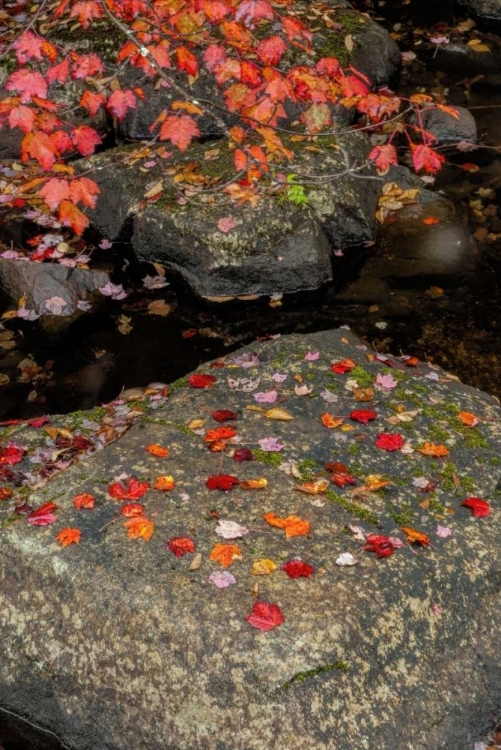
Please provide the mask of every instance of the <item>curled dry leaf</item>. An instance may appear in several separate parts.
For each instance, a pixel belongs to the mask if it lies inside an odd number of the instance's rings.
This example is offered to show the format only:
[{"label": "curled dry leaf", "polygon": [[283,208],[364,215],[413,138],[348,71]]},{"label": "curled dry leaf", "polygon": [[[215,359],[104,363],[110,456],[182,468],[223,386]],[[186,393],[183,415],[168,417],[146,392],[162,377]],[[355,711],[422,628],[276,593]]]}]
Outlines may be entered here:
[{"label": "curled dry leaf", "polygon": [[320,494],[324,492],[328,489],[329,485],[329,481],[325,479],[319,479],[314,481],[294,486],[294,489],[306,493],[315,495]]},{"label": "curled dry leaf", "polygon": [[263,575],[269,575],[274,572],[277,568],[277,564],[272,560],[268,558],[261,558],[253,561],[252,571],[252,575],[258,576]]},{"label": "curled dry leaf", "polygon": [[381,558],[387,557],[393,554],[395,546],[390,538],[383,535],[371,534],[366,537],[366,545],[362,548],[366,551],[376,554],[376,557]]},{"label": "curled dry leaf", "polygon": [[81,532],[79,529],[66,527],[59,532],[56,536],[56,538],[60,543],[63,548],[71,544],[79,544],[81,537]]},{"label": "curled dry leaf", "polygon": [[256,479],[240,480],[240,487],[245,490],[259,489],[263,489],[267,488],[268,484],[268,480],[263,477]]},{"label": "curled dry leaf", "polygon": [[281,421],[289,421],[295,419],[292,415],[284,409],[278,408],[279,407],[270,409],[265,412],[264,416],[269,419]]},{"label": "curled dry leaf", "polygon": [[56,521],[56,517],[52,512],[58,507],[55,502],[49,501],[30,512],[27,517],[27,521],[30,525],[41,526],[48,525]]}]

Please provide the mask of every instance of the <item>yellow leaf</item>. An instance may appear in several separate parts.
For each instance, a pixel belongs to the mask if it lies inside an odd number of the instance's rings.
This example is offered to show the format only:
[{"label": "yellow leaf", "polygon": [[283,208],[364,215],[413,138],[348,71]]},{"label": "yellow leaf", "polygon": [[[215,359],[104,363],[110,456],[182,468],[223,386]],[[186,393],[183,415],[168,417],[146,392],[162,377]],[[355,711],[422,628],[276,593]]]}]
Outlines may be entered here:
[{"label": "yellow leaf", "polygon": [[240,487],[245,490],[254,489],[263,489],[267,488],[268,484],[268,480],[266,478],[262,477],[258,479],[254,479],[242,480],[240,482]]},{"label": "yellow leaf", "polygon": [[194,419],[187,425],[189,429],[196,430],[194,429],[199,429],[204,426],[206,420],[202,419]]},{"label": "yellow leaf", "polygon": [[171,312],[171,306],[167,304],[164,300],[156,300],[148,304],[148,314],[166,316]]},{"label": "yellow leaf", "polygon": [[279,420],[288,421],[294,419],[292,415],[284,409],[278,408],[272,408],[265,412],[264,416],[269,419],[275,420]]},{"label": "yellow leaf", "polygon": [[258,576],[261,575],[269,575],[275,571],[278,565],[272,560],[268,558],[262,558],[254,561],[252,568],[252,575]]}]

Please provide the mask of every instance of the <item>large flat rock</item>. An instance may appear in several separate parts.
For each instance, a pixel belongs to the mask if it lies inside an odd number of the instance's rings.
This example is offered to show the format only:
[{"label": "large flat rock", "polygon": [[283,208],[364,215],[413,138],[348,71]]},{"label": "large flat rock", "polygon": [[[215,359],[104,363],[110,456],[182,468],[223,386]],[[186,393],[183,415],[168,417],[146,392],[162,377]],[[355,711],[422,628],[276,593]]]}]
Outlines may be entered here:
[{"label": "large flat rock", "polygon": [[[168,398],[148,397],[131,405],[117,405],[114,415],[132,411],[135,423],[121,438],[64,470],[36,490],[40,465],[26,462],[40,446],[51,448],[55,435],[19,424],[4,428],[3,443],[23,443],[29,451],[3,483],[26,496],[22,473],[31,470],[29,504],[57,502],[56,523],[43,527],[30,526],[23,518],[0,532],[2,582],[0,596],[0,707],[54,732],[70,750],[301,750],[305,748],[407,750],[469,749],[501,707],[499,608],[501,557],[499,544],[500,410],[496,400],[425,364],[411,367],[393,356],[382,363],[345,329],[256,343],[214,367],[201,368],[217,379],[208,389],[197,389],[178,381]],[[121,519],[108,525],[122,505],[107,494],[108,484],[124,471],[150,483],[160,474],[173,474],[177,484],[171,493],[150,488],[140,500],[156,528],[152,540],[128,539]],[[405,545],[378,561],[347,527],[351,522],[365,531],[405,539],[402,525],[429,534],[430,546]],[[238,442],[220,453],[209,450],[204,431],[220,426],[210,415],[219,408],[237,412]],[[238,582],[220,590],[207,581],[212,572],[224,569],[208,557],[216,542],[239,544],[242,558],[228,568]],[[330,476],[323,468],[326,461],[344,463],[357,483],[315,495],[293,489],[299,484]],[[258,632],[245,619],[257,599],[279,605],[285,622],[270,632]],[[267,489],[223,492],[206,488],[207,477],[219,474],[268,479]],[[53,423],[96,442],[102,411],[54,418]],[[264,523],[263,513],[285,517],[294,514],[310,522],[310,534],[287,539],[282,530]],[[190,571],[193,553],[177,559],[165,546],[166,541],[176,536],[192,537],[202,558],[200,567]],[[289,579],[280,566],[299,556],[316,570],[310,578]],[[235,521],[250,530],[242,539],[224,540],[215,533],[220,519]],[[477,519],[460,503],[471,495],[490,501],[492,515]],[[389,452],[374,445],[380,433],[401,434],[405,440],[404,448]],[[54,538],[63,527],[81,528],[81,544],[61,548]],[[279,566],[270,576],[252,576],[253,560],[270,557]],[[86,491],[98,498],[94,510],[75,510],[73,496]],[[352,409],[372,409],[378,416],[366,425],[349,418]],[[251,448],[257,460],[238,463],[230,457],[233,448]],[[418,452],[426,442],[447,447],[448,454],[437,458]],[[266,410],[275,407],[287,410],[294,419],[282,422],[265,417]],[[382,489],[360,493],[377,473],[392,482]],[[153,457],[144,447],[154,442],[170,448],[169,458]],[[333,372],[330,364],[351,358],[357,367],[343,374]],[[278,452],[259,449],[259,440],[274,437],[284,447]],[[337,428],[325,428],[320,418],[325,411],[343,420]],[[358,563],[348,568],[335,563],[342,552],[352,552]],[[480,423],[467,428],[458,416],[462,412],[474,413]],[[358,401],[356,388],[375,388],[372,401]],[[260,403],[255,394],[277,391],[276,403]],[[423,491],[413,480],[426,477],[436,488]],[[438,524],[453,531],[447,539],[436,534]]]}]

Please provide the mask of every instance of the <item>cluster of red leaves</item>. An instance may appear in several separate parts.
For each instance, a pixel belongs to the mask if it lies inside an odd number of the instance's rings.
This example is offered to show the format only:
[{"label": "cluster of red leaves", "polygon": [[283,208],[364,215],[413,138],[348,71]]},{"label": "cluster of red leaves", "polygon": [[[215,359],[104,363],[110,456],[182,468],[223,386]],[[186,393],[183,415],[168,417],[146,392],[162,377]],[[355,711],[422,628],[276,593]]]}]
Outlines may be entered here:
[{"label": "cluster of red leaves", "polygon": [[[221,92],[227,111],[240,122],[228,130],[233,149],[235,170],[245,172],[245,189],[231,184],[227,192],[236,199],[244,199],[249,185],[269,171],[269,164],[278,157],[291,159],[292,153],[283,143],[277,130],[287,118],[291,104],[298,112],[299,131],[313,136],[332,127],[334,108],[339,105],[355,108],[366,122],[377,127],[400,111],[401,100],[390,91],[370,92],[370,81],[352,66],[344,70],[333,56],[315,59],[313,33],[293,6],[293,0],[240,0],[185,0],[181,3],[162,0],[108,0],[104,6],[99,0],[61,0],[54,10],[50,26],[58,23],[86,29],[103,20],[128,28],[128,38],[118,50],[116,65],[138,69],[146,78],[176,85],[180,98],[161,111],[150,127],[152,134],[183,151],[200,135],[197,118],[208,113],[217,119],[207,103],[201,104],[190,95],[190,86],[202,73],[211,76]],[[141,87],[117,88],[116,79],[96,51],[80,54],[48,40],[42,25],[32,24],[11,42],[19,67],[10,74],[4,86],[9,95],[0,102],[0,123],[22,130],[22,161],[34,160],[47,175],[29,179],[22,189],[23,199],[42,198],[61,223],[81,234],[89,223],[84,209],[94,207],[99,189],[88,177],[73,178],[73,169],[64,165],[64,160],[76,154],[90,157],[102,140],[94,128],[84,124],[70,124],[64,119],[63,106],[52,97],[52,86],[76,82],[84,87],[78,104],[93,117],[103,110],[119,121],[146,96]],[[432,147],[433,137],[420,127],[410,126],[406,128],[415,169],[436,173],[444,160]],[[374,147],[370,157],[382,173],[397,161],[395,148],[390,140],[385,144]],[[434,102],[430,97],[420,94],[408,99],[414,109]],[[193,387],[208,387],[207,375],[194,375]],[[295,48],[301,64],[290,64],[285,53]],[[422,143],[411,141],[416,134]]]}]

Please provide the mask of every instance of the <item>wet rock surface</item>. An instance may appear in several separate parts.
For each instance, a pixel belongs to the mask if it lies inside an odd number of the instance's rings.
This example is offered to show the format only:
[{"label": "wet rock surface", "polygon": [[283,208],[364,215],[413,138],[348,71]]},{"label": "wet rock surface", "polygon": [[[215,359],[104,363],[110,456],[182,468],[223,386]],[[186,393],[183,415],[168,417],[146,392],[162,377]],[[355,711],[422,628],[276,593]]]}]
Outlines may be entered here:
[{"label": "wet rock surface", "polygon": [[[422,125],[426,131],[430,133],[441,143],[450,143],[464,140],[471,142],[476,142],[478,135],[477,125],[473,116],[468,109],[461,107],[454,107],[457,117],[437,108],[432,108],[425,110],[421,113]],[[417,118],[413,118],[413,124],[418,125]]]},{"label": "wet rock surface", "polygon": [[500,0],[458,0],[459,4],[467,11],[482,18],[490,19],[494,19],[497,21],[501,21],[501,4]]},{"label": "wet rock surface", "polygon": [[[200,372],[216,379],[207,389],[190,388],[186,379],[175,384],[168,398],[158,393],[104,410],[52,418],[52,424],[86,437],[98,450],[36,489],[39,467],[27,458],[50,446],[50,435],[31,425],[4,427],[2,443],[21,442],[28,452],[14,470],[31,475],[17,491],[34,507],[52,500],[58,505],[56,524],[37,528],[21,520],[2,529],[0,706],[54,732],[71,750],[138,748],[249,750],[324,748],[467,748],[484,733],[501,704],[499,649],[501,643],[496,621],[500,583],[498,497],[501,410],[493,398],[428,365],[385,356],[377,358],[345,329],[256,343]],[[150,488],[141,501],[156,527],[151,541],[127,539],[121,521],[109,524],[120,505],[106,493],[110,482],[124,471],[151,484],[157,475],[173,474],[177,485],[169,494]],[[242,557],[228,568],[238,581],[224,590],[213,587],[207,578],[222,567],[209,559],[220,519],[230,519],[250,529],[237,543]],[[348,524],[405,541],[404,525],[429,535],[432,545],[406,545],[378,561],[348,529]],[[219,409],[234,410],[239,440],[221,453],[208,450],[207,431],[221,426],[209,415]],[[285,622],[270,632],[257,632],[245,620],[256,600],[277,603]],[[206,488],[206,478],[220,473],[269,480],[266,489],[223,492]],[[289,538],[262,519],[269,511],[282,518],[294,514],[311,523],[308,535]],[[319,493],[299,492],[296,485],[329,479],[328,461],[346,466],[356,485],[332,483]],[[192,566],[192,553],[177,559],[164,545],[174,536],[190,536],[201,556],[200,567]],[[299,556],[315,568],[311,578],[289,579],[279,566]],[[475,519],[460,503],[470,495],[490,502],[493,515]],[[53,537],[64,527],[81,528],[81,544],[61,549]],[[104,447],[100,423],[107,414],[123,436]],[[380,433],[399,433],[403,439],[400,449],[389,451],[374,445]],[[270,557],[278,566],[270,576],[251,576],[254,560]],[[94,510],[75,510],[72,496],[91,492],[97,500]],[[365,424],[348,416],[353,408],[374,410],[376,417]],[[232,449],[252,449],[256,460],[239,463],[230,458]],[[170,448],[169,458],[153,457],[144,447],[154,442]],[[265,414],[272,406],[286,410],[293,419],[276,421]],[[350,552],[358,562],[350,568],[335,564],[340,554]],[[320,419],[325,411],[343,420],[328,430]],[[441,457],[420,452],[426,444],[442,445]],[[357,401],[357,389],[373,389],[372,401]],[[459,415],[474,414],[479,423],[467,427]],[[278,451],[258,442],[268,437],[283,447]],[[374,490],[375,474],[390,483]],[[274,403],[254,396],[275,391]],[[428,479],[434,487],[419,487],[418,477]],[[445,537],[436,533],[440,526],[453,532]]]}]

